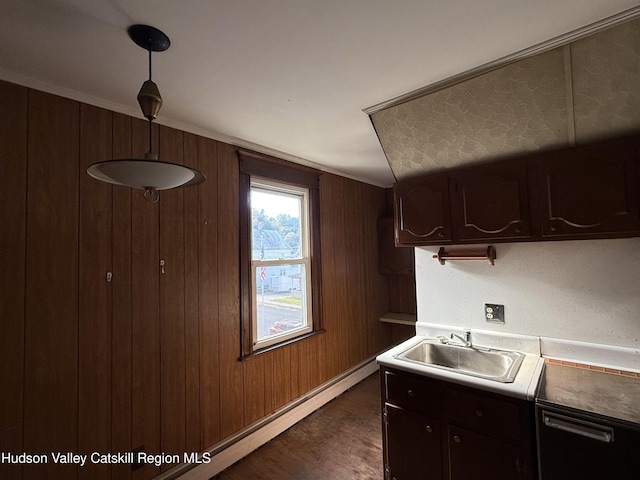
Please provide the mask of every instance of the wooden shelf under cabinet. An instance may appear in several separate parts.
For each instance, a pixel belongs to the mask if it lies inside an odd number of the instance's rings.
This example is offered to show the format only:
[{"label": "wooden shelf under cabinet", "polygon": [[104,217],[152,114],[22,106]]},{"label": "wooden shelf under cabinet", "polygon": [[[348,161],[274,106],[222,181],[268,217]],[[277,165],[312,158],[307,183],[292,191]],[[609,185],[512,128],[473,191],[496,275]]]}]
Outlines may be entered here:
[{"label": "wooden shelf under cabinet", "polygon": [[415,314],[398,313],[390,312],[380,317],[380,321],[384,323],[388,323],[415,326],[417,319]]}]

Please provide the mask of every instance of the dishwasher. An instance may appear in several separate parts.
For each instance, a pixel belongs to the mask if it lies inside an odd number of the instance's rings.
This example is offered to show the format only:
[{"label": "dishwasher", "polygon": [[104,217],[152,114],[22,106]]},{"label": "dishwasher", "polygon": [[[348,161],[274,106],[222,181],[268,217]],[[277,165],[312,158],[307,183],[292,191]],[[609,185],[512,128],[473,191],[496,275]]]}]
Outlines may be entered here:
[{"label": "dishwasher", "polygon": [[540,480],[640,480],[640,379],[576,368],[546,364],[536,399],[536,431]]}]

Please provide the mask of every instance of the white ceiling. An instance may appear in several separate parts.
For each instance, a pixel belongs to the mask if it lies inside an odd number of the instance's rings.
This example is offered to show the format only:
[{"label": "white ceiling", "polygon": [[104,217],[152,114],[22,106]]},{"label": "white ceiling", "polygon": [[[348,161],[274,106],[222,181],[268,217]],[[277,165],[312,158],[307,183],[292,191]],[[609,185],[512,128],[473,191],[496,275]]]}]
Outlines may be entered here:
[{"label": "white ceiling", "polygon": [[0,0],[0,78],[141,117],[136,100],[137,91],[147,76],[147,53],[130,40],[125,30],[133,23],[149,24],[162,30],[172,39],[170,50],[153,55],[153,77],[165,101],[158,122],[321,168],[381,186],[391,186],[394,178],[370,121],[363,109],[479,66],[637,6],[637,0],[186,0],[182,1],[135,0]]}]

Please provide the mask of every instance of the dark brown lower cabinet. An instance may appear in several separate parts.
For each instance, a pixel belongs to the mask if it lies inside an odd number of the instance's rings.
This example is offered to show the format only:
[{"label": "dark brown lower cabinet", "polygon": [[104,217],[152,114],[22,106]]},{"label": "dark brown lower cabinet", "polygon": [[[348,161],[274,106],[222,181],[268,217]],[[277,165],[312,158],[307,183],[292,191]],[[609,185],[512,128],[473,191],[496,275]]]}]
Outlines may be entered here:
[{"label": "dark brown lower cabinet", "polygon": [[385,410],[386,438],[385,447],[387,454],[387,468],[385,472],[385,478],[398,480],[415,478],[428,479],[439,479],[443,478],[441,439],[441,429],[439,421],[386,403]]},{"label": "dark brown lower cabinet", "polygon": [[533,402],[462,386],[443,381],[388,368],[381,368],[381,377],[383,418],[383,439],[385,480],[531,480],[536,479],[534,411]]},{"label": "dark brown lower cabinet", "polygon": [[519,447],[512,443],[500,440],[489,435],[482,434],[452,425],[448,425],[449,479],[454,480],[481,479],[516,479],[525,478],[522,463],[522,453]]}]

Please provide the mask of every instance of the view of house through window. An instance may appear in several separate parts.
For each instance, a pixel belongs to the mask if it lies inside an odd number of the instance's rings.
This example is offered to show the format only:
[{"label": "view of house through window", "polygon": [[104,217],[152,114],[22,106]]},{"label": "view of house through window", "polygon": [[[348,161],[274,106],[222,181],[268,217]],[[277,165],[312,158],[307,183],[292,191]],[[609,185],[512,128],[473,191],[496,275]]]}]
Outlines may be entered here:
[{"label": "view of house through window", "polygon": [[252,300],[253,342],[254,348],[261,348],[312,331],[313,327],[312,323],[310,299],[310,271],[308,217],[308,190],[254,178],[251,182],[250,204],[251,208],[251,236]]}]

